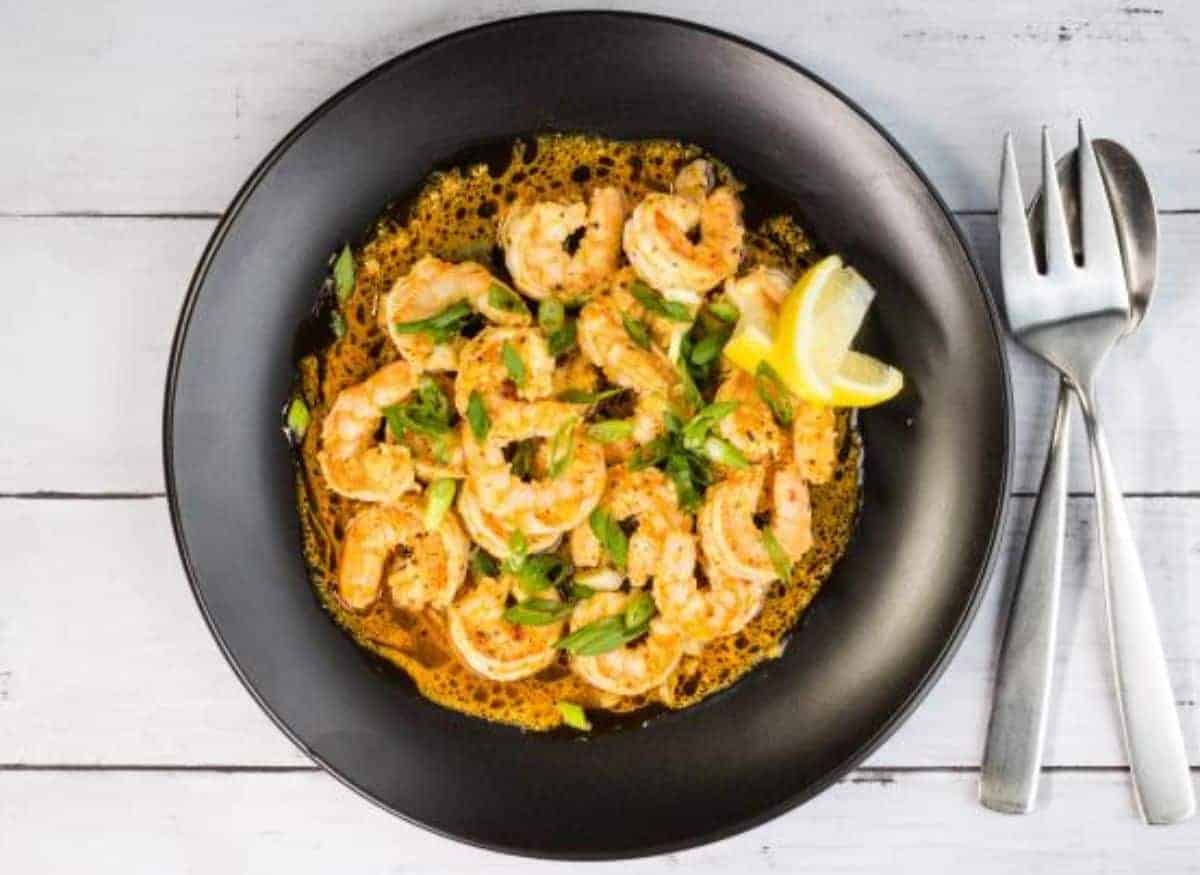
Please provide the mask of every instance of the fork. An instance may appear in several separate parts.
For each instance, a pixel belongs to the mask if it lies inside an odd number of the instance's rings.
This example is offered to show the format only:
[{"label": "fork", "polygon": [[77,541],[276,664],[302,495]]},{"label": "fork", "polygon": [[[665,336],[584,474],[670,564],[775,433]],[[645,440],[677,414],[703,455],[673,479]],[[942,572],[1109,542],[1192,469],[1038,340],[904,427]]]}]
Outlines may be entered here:
[{"label": "fork", "polygon": [[1128,293],[1115,227],[1096,156],[1080,122],[1078,137],[1080,209],[1083,264],[1077,264],[1074,257],[1048,129],[1042,128],[1045,273],[1038,272],[1016,166],[1011,134],[1006,137],[1001,176],[999,217],[1004,305],[1011,332],[1019,343],[1055,368],[1079,400],[1090,441],[1107,615],[1119,709],[1137,802],[1147,824],[1168,824],[1185,820],[1195,812],[1194,790],[1175,703],[1150,596],[1109,453],[1094,394],[1095,381],[1106,357],[1129,323]]}]

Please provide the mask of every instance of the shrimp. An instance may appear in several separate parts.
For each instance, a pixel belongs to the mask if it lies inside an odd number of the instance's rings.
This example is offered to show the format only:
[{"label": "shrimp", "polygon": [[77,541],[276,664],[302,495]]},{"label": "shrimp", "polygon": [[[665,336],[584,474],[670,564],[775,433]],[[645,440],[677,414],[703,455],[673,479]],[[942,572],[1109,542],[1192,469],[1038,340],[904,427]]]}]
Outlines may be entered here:
[{"label": "shrimp", "polygon": [[[468,472],[477,495],[492,514],[512,524],[527,535],[557,533],[573,528],[588,517],[602,496],[606,479],[606,468],[602,446],[587,436],[577,406],[554,400],[505,406],[493,417],[489,432],[483,440],[477,440],[464,424],[464,448]],[[541,438],[551,442],[539,450],[536,457],[541,474],[526,482],[514,474],[504,455],[505,448],[512,443],[531,438]],[[549,474],[552,461],[562,462],[565,467],[554,476]],[[561,455],[556,461],[549,459],[554,444]]]},{"label": "shrimp", "polygon": [[809,492],[803,467],[796,463],[775,469],[772,487],[773,516],[772,521],[773,531],[780,545],[793,561],[799,560],[813,544],[811,506]]},{"label": "shrimp", "polygon": [[[483,578],[457,598],[447,611],[449,637],[455,648],[469,667],[488,678],[499,681],[514,681],[534,674],[551,664],[557,657],[556,643],[561,636],[565,620],[539,626],[518,625],[508,622],[503,616],[510,597],[521,600],[523,595],[510,576],[506,575],[501,578]],[[559,600],[557,593],[552,589],[538,595],[540,599]]]},{"label": "shrimp", "polygon": [[[570,300],[588,296],[617,269],[621,251],[621,232],[626,212],[625,197],[619,188],[601,187],[592,191],[588,205],[581,201],[569,204],[546,202],[516,204],[508,210],[500,222],[498,235],[505,252],[506,264],[518,288],[531,297],[541,300],[547,299]],[[576,248],[570,249],[580,232]]]},{"label": "shrimp", "polygon": [[716,427],[719,434],[739,450],[752,464],[781,457],[787,450],[787,439],[783,431],[777,423],[771,410],[758,393],[754,378],[746,372],[736,369],[722,383],[714,397],[717,402],[736,401],[738,405],[733,411],[719,421]]},{"label": "shrimp", "polygon": [[647,312],[628,290],[628,285],[633,279],[632,273],[624,270],[604,294],[593,299],[581,310],[578,321],[578,338],[581,352],[616,385],[643,393],[666,393],[679,383],[679,376],[667,355],[657,343],[642,345],[629,333],[624,316],[641,323],[647,330],[653,340],[658,340],[669,331],[670,322]]},{"label": "shrimp", "polygon": [[656,605],[664,618],[679,628],[686,641],[685,650],[695,654],[709,641],[737,633],[761,612],[768,586],[761,581],[747,580],[727,575],[711,567],[702,567],[700,574],[656,579],[653,590]]},{"label": "shrimp", "polygon": [[[679,508],[673,485],[659,469],[649,468],[633,471],[623,465],[609,471],[609,484],[599,505],[609,512],[618,522],[633,521],[637,527],[628,540],[626,576],[633,587],[644,587],[650,579],[659,577],[668,542],[674,534],[691,532],[692,518]],[[600,566],[602,557],[601,545],[586,521],[571,531],[570,540],[573,562],[583,568]]]},{"label": "shrimp", "polygon": [[[501,560],[508,558],[510,550],[509,544],[518,526],[509,524],[484,510],[469,478],[460,489],[457,505],[462,522],[470,537],[490,554]],[[533,534],[522,532],[527,542],[527,552],[532,553],[542,552],[553,548],[559,540],[558,534],[553,532]]]},{"label": "shrimp", "polygon": [[[698,177],[707,176],[708,170],[695,168],[695,162],[682,170],[677,179],[675,194],[651,193],[635,208],[624,229],[623,244],[626,255],[639,276],[652,286],[661,290],[680,289],[701,293],[710,289],[735,272],[741,259],[744,233],[740,201],[731,188],[723,185],[708,193],[707,185],[698,183]],[[700,241],[693,243],[688,235],[699,227]]]},{"label": "shrimp", "polygon": [[375,441],[384,408],[402,401],[417,387],[417,373],[408,363],[401,361],[385,366],[365,381],[340,392],[323,420],[321,432],[321,447],[317,456],[322,473],[331,490],[345,496],[364,501],[394,501],[414,488],[414,470],[410,451],[405,447]]},{"label": "shrimp", "polygon": [[792,432],[793,456],[808,482],[816,484],[827,483],[832,475],[837,459],[837,426],[834,408],[798,400],[794,402],[794,418]]},{"label": "shrimp", "polygon": [[383,297],[379,311],[380,324],[404,359],[425,371],[455,370],[461,339],[441,344],[425,333],[407,334],[396,330],[397,325],[431,317],[460,302],[465,302],[493,323],[513,326],[530,324],[532,317],[525,307],[501,307],[492,303],[493,290],[497,290],[507,301],[515,303],[520,299],[514,292],[479,264],[473,262],[451,263],[426,254]]},{"label": "shrimp", "polygon": [[594,392],[598,387],[600,382],[598,370],[587,358],[577,352],[567,358],[565,362],[556,368],[553,375],[553,389],[555,395],[559,395],[569,390],[576,390],[586,392]]},{"label": "shrimp", "polygon": [[393,605],[414,610],[428,606],[447,607],[465,578],[470,543],[452,512],[446,514],[436,531],[425,530],[421,502],[409,495],[395,504],[369,506],[353,517],[347,526],[338,571],[337,587],[340,598],[352,610],[368,609],[377,599],[385,574]]},{"label": "shrimp", "polygon": [[[466,416],[471,394],[478,392],[488,412],[493,412],[501,405],[511,404],[514,397],[526,401],[544,399],[553,392],[555,359],[549,354],[544,336],[535,328],[487,328],[463,346],[459,354],[459,369],[454,388],[454,402],[460,415]],[[524,372],[520,383],[516,382],[504,362],[503,352],[506,346],[515,353]]]},{"label": "shrimp", "polygon": [[[755,519],[765,483],[766,471],[761,466],[730,474],[726,479],[709,488],[697,521],[705,557],[717,572],[733,577],[767,584],[778,577]],[[789,475],[776,477],[773,490],[772,531],[793,561],[805,552],[811,543],[811,521],[808,509],[808,493],[802,477]]]},{"label": "shrimp", "polygon": [[[683,653],[683,637],[676,627],[660,616],[650,622],[648,634],[636,641],[611,651],[591,656],[574,655],[571,659],[571,669],[592,686],[619,696],[635,696],[662,685],[676,668]],[[631,595],[613,592],[600,592],[583,601],[573,612],[570,622],[572,632],[590,623],[623,613]],[[679,536],[690,542],[690,536]]]},{"label": "shrimp", "polygon": [[725,281],[724,289],[725,295],[743,311],[748,310],[776,314],[779,306],[794,284],[794,279],[789,273],[775,268],[758,266],[739,278],[731,277]]}]

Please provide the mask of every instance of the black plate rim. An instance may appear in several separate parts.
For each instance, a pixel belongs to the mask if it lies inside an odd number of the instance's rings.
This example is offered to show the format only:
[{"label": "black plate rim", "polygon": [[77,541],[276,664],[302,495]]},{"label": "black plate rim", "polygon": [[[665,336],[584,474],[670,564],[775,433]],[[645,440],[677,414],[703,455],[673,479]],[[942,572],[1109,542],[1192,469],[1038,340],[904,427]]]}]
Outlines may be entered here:
[{"label": "black plate rim", "polygon": [[[714,27],[671,16],[615,10],[564,10],[501,18],[453,31],[404,51],[364,73],[326,99],[295,126],[263,158],[237,192],[210,237],[189,282],[172,341],[165,384],[162,445],[166,493],[173,534],[192,594],[202,617],[225,660],[241,684],[276,727],[314,763],[360,797],[408,823],[446,839],[482,849],[535,859],[576,860],[619,860],[675,852],[723,840],[769,822],[824,792],[865,760],[905,722],[933,688],[956,653],[979,608],[997,560],[998,548],[1009,512],[1013,460],[1014,422],[1011,367],[1005,346],[1000,316],[984,273],[954,213],[922,169],[896,139],[859,104],[822,77],[789,58],[747,38]],[[663,24],[706,34],[748,48],[799,73],[833,95],[874,129],[914,173],[947,221],[972,272],[985,305],[1001,375],[1002,403],[1005,423],[996,510],[982,562],[963,611],[933,663],[912,692],[872,736],[825,775],[776,804],[714,830],[682,840],[651,845],[622,852],[587,852],[556,853],[486,842],[455,834],[404,813],[364,790],[310,749],[270,707],[235,661],[204,600],[186,541],[175,481],[172,438],[178,371],[194,307],[215,255],[243,207],[269,171],[298,138],[342,100],[394,66],[443,43],[479,31],[531,20],[606,17]]]}]

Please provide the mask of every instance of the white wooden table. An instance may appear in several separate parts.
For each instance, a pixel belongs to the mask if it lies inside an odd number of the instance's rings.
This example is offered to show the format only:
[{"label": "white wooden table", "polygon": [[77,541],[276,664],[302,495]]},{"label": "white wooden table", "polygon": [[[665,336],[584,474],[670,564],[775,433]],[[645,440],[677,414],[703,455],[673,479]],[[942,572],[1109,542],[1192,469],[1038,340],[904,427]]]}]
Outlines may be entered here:
[{"label": "white wooden table", "polygon": [[[382,0],[167,3],[114,0],[88,3],[7,2],[0,7],[0,255],[4,288],[0,349],[0,869],[6,872],[349,872],[550,870],[552,866],[467,848],[394,820],[316,769],[272,726],[235,679],[205,629],[184,580],[167,519],[160,456],[161,397],[169,342],[190,273],[223,208],[258,159],[319,101],[393,54],[465,25],[563,4],[509,0],[496,4]],[[1200,8],[1183,0],[1059,0],[749,3],[681,2],[633,4],[738,32],[799,61],[844,88],[908,147],[957,212],[994,279],[994,187],[1002,133],[1018,132],[1025,171],[1035,173],[1037,126],[1052,123],[1064,148],[1081,113],[1094,134],[1124,141],[1144,160],[1163,207],[1161,289],[1143,333],[1116,353],[1104,383],[1112,440],[1160,617],[1194,772],[1200,761],[1200,501],[1200,308],[1195,301],[1200,235]],[[591,867],[605,872],[720,871],[1014,871],[1067,873],[1200,871],[1200,819],[1179,827],[1146,829],[1133,810],[1110,682],[1088,477],[1082,443],[1075,444],[1057,683],[1041,809],[1030,817],[1001,816],[978,807],[975,794],[1002,590],[1024,531],[1046,441],[1053,383],[1042,367],[1013,351],[1017,413],[1016,494],[1004,558],[970,634],[943,679],[914,717],[865,766],[811,804],[737,838],[669,857]]]}]

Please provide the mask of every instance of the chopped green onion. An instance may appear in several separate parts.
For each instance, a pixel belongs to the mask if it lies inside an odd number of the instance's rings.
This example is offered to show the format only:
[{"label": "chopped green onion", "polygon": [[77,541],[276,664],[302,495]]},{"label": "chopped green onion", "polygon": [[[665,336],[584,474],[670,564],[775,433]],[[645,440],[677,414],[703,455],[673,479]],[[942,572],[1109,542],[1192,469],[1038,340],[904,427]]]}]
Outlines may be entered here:
[{"label": "chopped green onion", "polygon": [[621,313],[621,317],[622,323],[626,332],[632,341],[639,347],[643,349],[650,349],[651,341],[648,328],[644,323],[632,317],[625,313]]},{"label": "chopped green onion", "polygon": [[605,444],[618,442],[631,437],[633,432],[633,423],[628,420],[615,419],[598,421],[588,426],[588,434],[592,439]]},{"label": "chopped green onion", "polygon": [[550,459],[547,472],[549,478],[554,479],[560,476],[572,463],[575,451],[575,427],[578,421],[578,417],[570,417],[559,426],[552,439],[550,449]]},{"label": "chopped green onion", "polygon": [[490,306],[503,312],[524,314],[528,315],[529,311],[527,305],[519,295],[510,289],[498,283],[492,283],[488,290],[488,301]]},{"label": "chopped green onion", "polygon": [[682,429],[682,439],[685,450],[698,451],[704,446],[705,440],[709,432],[718,422],[731,413],[739,406],[737,401],[723,401],[710,404],[698,412]]},{"label": "chopped green onion", "polygon": [[676,453],[668,456],[666,461],[665,472],[675,487],[677,502],[681,509],[689,513],[697,510],[701,503],[701,494],[698,488],[694,470],[685,453]]},{"label": "chopped green onion", "polygon": [[288,407],[286,417],[287,427],[297,441],[303,440],[311,421],[311,416],[307,405],[301,397],[297,395],[293,398]]},{"label": "chopped green onion", "polygon": [[715,316],[722,321],[728,323],[736,323],[740,316],[740,311],[738,307],[726,299],[722,298],[718,298],[708,304],[708,310]]},{"label": "chopped green onion", "polygon": [[331,313],[330,320],[330,325],[335,337],[339,339],[345,335],[347,328],[344,316],[340,311],[335,310]]},{"label": "chopped green onion", "polygon": [[573,581],[569,588],[569,594],[572,601],[577,602],[589,598],[597,593],[596,589],[584,583]]},{"label": "chopped green onion", "polygon": [[656,607],[653,599],[649,593],[643,591],[634,596],[627,602],[624,615],[624,623],[627,628],[634,628],[648,623],[656,613]]},{"label": "chopped green onion", "polygon": [[472,314],[470,306],[465,302],[460,301],[429,317],[409,322],[396,323],[392,329],[399,334],[426,334],[436,343],[444,343],[459,333]]},{"label": "chopped green onion", "polygon": [[519,387],[523,386],[526,378],[526,368],[518,352],[510,342],[505,341],[502,346],[501,353],[502,361],[511,380]]},{"label": "chopped green onion", "polygon": [[761,534],[766,550],[774,569],[780,580],[787,584],[791,583],[791,570],[792,564],[790,558],[780,544],[771,529],[764,529]]},{"label": "chopped green onion", "polygon": [[540,303],[538,309],[538,324],[548,336],[564,328],[566,315],[562,303],[553,299],[547,299]]},{"label": "chopped green onion", "polygon": [[466,415],[472,432],[477,441],[481,441],[486,437],[490,428],[490,421],[479,392],[477,390],[470,393]]},{"label": "chopped green onion", "polygon": [[574,570],[572,564],[561,556],[552,553],[532,555],[526,559],[517,573],[517,581],[522,590],[531,595],[551,587],[558,587],[565,584],[572,575]]},{"label": "chopped green onion", "polygon": [[668,320],[685,323],[693,321],[692,311],[685,305],[680,302],[667,300],[660,294],[645,283],[639,280],[634,280],[629,287],[631,294],[647,311],[664,317]]},{"label": "chopped green onion", "polygon": [[451,429],[451,410],[449,402],[436,383],[426,375],[421,380],[415,393],[405,402],[383,408],[382,411],[390,429],[397,439],[403,438],[410,430],[425,434],[437,440],[443,438]]},{"label": "chopped green onion", "polygon": [[615,387],[597,392],[591,392],[579,389],[566,389],[557,396],[558,400],[569,403],[593,405],[620,394],[627,390],[622,387]]},{"label": "chopped green onion", "polygon": [[759,364],[754,377],[756,390],[761,399],[766,403],[778,423],[784,427],[788,427],[792,424],[794,416],[794,409],[787,389],[776,371],[764,360]]},{"label": "chopped green onion", "polygon": [[634,627],[627,627],[623,615],[619,615],[601,619],[585,625],[556,643],[555,647],[580,656],[593,656],[614,650],[646,634],[649,628],[649,623]]},{"label": "chopped green onion", "polygon": [[564,725],[585,732],[589,731],[593,728],[583,708],[579,704],[564,700],[560,700],[555,704],[563,719]]},{"label": "chopped green onion", "polygon": [[455,497],[457,486],[457,480],[449,478],[444,478],[433,481],[428,488],[423,520],[426,530],[431,532],[438,530]]},{"label": "chopped green onion", "polygon": [[527,541],[523,532],[518,529],[512,532],[507,543],[509,554],[503,564],[503,568],[510,573],[517,574],[524,566],[527,556]]},{"label": "chopped green onion", "polygon": [[502,616],[508,622],[515,625],[536,626],[548,625],[560,621],[570,614],[574,607],[573,603],[556,601],[549,599],[531,598],[522,602],[518,602],[505,610]]},{"label": "chopped green onion", "polygon": [[627,564],[628,539],[615,518],[607,511],[602,508],[596,507],[589,516],[589,524],[592,531],[617,568],[624,572]]},{"label": "chopped green onion", "polygon": [[695,382],[685,357],[682,353],[677,361],[677,369],[681,378],[680,384],[684,402],[686,403],[689,413],[698,410],[703,406],[703,398]]},{"label": "chopped green onion", "polygon": [[748,469],[750,464],[744,455],[734,446],[724,439],[715,436],[711,436],[706,439],[704,446],[705,455],[713,461],[726,466],[740,470]]},{"label": "chopped green onion", "polygon": [[547,347],[549,354],[553,357],[557,357],[569,351],[575,346],[577,332],[575,320],[567,320],[561,328],[549,334],[547,338]]},{"label": "chopped green onion", "polygon": [[690,361],[699,366],[705,366],[719,357],[728,339],[728,334],[723,332],[709,335],[694,346],[690,354]]},{"label": "chopped green onion", "polygon": [[355,265],[353,255],[347,243],[336,259],[333,270],[335,285],[336,296],[339,303],[343,303],[354,289],[355,279]]},{"label": "chopped green onion", "polygon": [[493,557],[481,548],[477,548],[472,554],[470,560],[471,569],[476,575],[484,577],[495,577],[499,575],[500,571],[499,565]]}]

